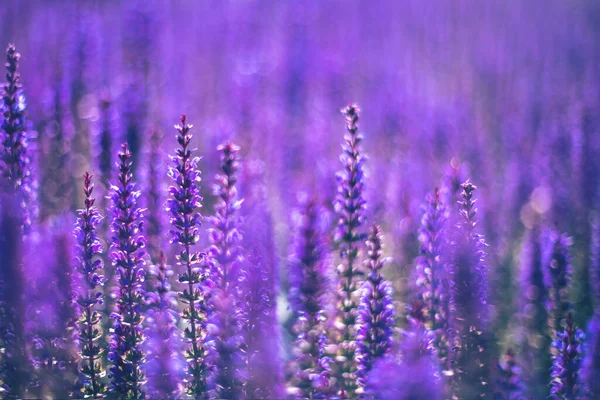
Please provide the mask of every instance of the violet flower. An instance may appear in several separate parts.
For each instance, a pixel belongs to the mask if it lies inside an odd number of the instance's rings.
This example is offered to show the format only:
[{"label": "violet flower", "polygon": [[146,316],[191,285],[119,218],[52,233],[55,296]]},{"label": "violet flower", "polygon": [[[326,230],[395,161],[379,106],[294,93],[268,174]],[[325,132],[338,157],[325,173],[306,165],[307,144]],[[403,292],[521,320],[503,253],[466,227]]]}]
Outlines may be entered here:
[{"label": "violet flower", "polygon": [[552,345],[556,351],[553,360],[551,371],[550,392],[550,398],[558,400],[574,400],[579,398],[580,387],[579,378],[582,354],[582,345],[584,337],[583,332],[575,327],[572,313],[568,313],[566,317],[564,330],[557,332],[557,336]]},{"label": "violet flower", "polygon": [[477,222],[474,194],[476,187],[468,180],[461,185],[462,189],[460,207],[460,213],[461,219],[453,236],[451,260],[449,265],[450,279],[450,308],[452,315],[451,323],[455,334],[455,342],[456,351],[454,363],[453,392],[459,398],[487,397],[490,385],[489,376],[489,350],[486,338],[487,320],[487,266],[485,262],[485,242],[482,236],[475,232],[475,226]]},{"label": "violet flower", "polygon": [[279,276],[279,260],[276,253],[275,235],[271,213],[267,205],[264,182],[262,180],[260,163],[245,161],[244,166],[244,202],[243,215],[246,232],[243,236],[242,245],[245,250],[245,260],[241,263],[240,272],[241,311],[248,362],[247,369],[246,396],[251,399],[261,399],[284,398],[284,386],[281,360],[280,329],[278,324],[277,303]]},{"label": "violet flower", "polygon": [[147,293],[147,304],[150,308],[148,312],[147,325],[148,339],[147,343],[148,353],[148,361],[146,365],[149,386],[148,393],[151,398],[170,399],[176,399],[178,394],[178,362],[176,349],[179,347],[177,331],[177,313],[173,308],[176,304],[175,292],[172,291],[169,281],[172,271],[166,261],[165,255],[161,252],[158,257],[158,263],[152,266],[152,275],[155,279],[155,286],[153,291]]},{"label": "violet flower", "polygon": [[586,334],[586,340],[584,344],[584,358],[582,366],[581,375],[582,390],[585,398],[591,400],[600,397],[600,370],[600,215],[595,215],[592,221],[591,260],[589,270],[591,285],[593,296],[594,314],[589,322]]},{"label": "violet flower", "polygon": [[97,344],[98,339],[103,335],[101,324],[102,315],[98,310],[103,301],[103,295],[99,286],[103,285],[104,278],[102,274],[103,264],[101,256],[103,252],[102,246],[97,235],[97,228],[102,218],[95,206],[95,199],[93,195],[94,186],[92,182],[92,177],[87,171],[84,175],[84,182],[85,208],[79,211],[79,216],[75,230],[80,252],[77,261],[77,270],[84,280],[85,286],[79,291],[76,301],[79,307],[78,334],[81,362],[79,369],[83,386],[81,390],[84,397],[99,398],[105,397],[106,387],[104,380],[105,372],[100,361],[103,351]]},{"label": "violet flower", "polygon": [[359,109],[356,105],[350,105],[341,111],[346,117],[348,133],[344,136],[343,152],[340,158],[345,169],[337,174],[338,182],[338,189],[334,206],[339,219],[335,237],[339,245],[341,263],[337,268],[339,277],[338,298],[337,306],[339,314],[337,324],[339,331],[337,355],[336,382],[341,397],[354,397],[354,393],[357,387],[356,378],[356,371],[357,365],[354,359],[354,355],[356,348],[356,330],[358,285],[356,279],[362,275],[359,258],[360,244],[366,236],[360,231],[365,219],[364,213],[367,204],[363,197],[363,164],[365,159],[361,152],[360,145],[363,136],[358,132]]},{"label": "violet flower", "polygon": [[572,277],[572,268],[570,262],[570,253],[571,239],[565,234],[559,234],[549,230],[548,235],[549,244],[548,255],[545,260],[544,271],[544,282],[548,291],[548,296],[547,307],[549,319],[548,324],[553,333],[557,333],[562,331],[564,327],[564,321],[572,306],[567,293]]},{"label": "violet flower", "polygon": [[431,346],[425,331],[416,325],[409,331],[405,332],[401,345],[399,357],[394,355],[389,355],[376,361],[366,378],[365,388],[370,397],[379,400],[443,400],[445,394],[440,380],[437,376],[439,372],[433,354],[428,350]]},{"label": "violet flower", "polygon": [[23,219],[20,198],[14,193],[4,193],[0,195],[0,350],[0,394],[7,399],[16,399],[24,397],[29,378],[24,323],[25,308],[24,299],[24,287],[25,281],[22,270],[23,236],[21,230]]},{"label": "violet flower", "polygon": [[213,188],[213,194],[218,198],[215,208],[215,215],[209,219],[211,223],[210,236],[212,242],[211,253],[214,263],[212,278],[214,285],[214,289],[211,294],[211,314],[209,320],[214,333],[210,336],[214,340],[215,354],[215,371],[211,381],[216,398],[228,399],[233,398],[237,399],[245,397],[245,380],[243,376],[247,359],[242,326],[242,318],[240,306],[240,295],[238,288],[240,262],[244,259],[239,246],[241,239],[239,210],[243,200],[238,197],[236,183],[237,185],[239,165],[238,146],[227,141],[216,149],[221,152],[220,174],[216,175],[216,183]]},{"label": "violet flower", "polygon": [[146,221],[147,251],[151,259],[154,263],[158,262],[161,251],[164,222],[163,197],[163,170],[164,166],[162,160],[161,148],[162,136],[157,129],[154,129],[150,137],[150,147],[147,159],[148,169],[146,179],[146,189],[145,204],[148,211]]},{"label": "violet flower", "polygon": [[419,232],[419,240],[421,244],[420,256],[417,261],[417,285],[419,289],[419,296],[424,305],[424,326],[436,336],[432,343],[433,348],[443,368],[450,368],[448,356],[450,345],[448,335],[449,304],[448,279],[443,259],[445,226],[448,218],[445,206],[442,201],[440,191],[436,188],[432,195],[428,196],[421,222],[421,228]]},{"label": "violet flower", "polygon": [[523,379],[526,383],[528,397],[533,398],[538,398],[546,395],[551,363],[551,357],[550,348],[552,340],[547,323],[548,319],[548,313],[546,306],[548,299],[548,291],[544,283],[543,261],[540,231],[538,227],[534,227],[526,233],[522,243],[519,280],[520,284],[519,315],[520,330],[519,335],[519,360],[522,366],[523,374]]},{"label": "violet flower", "polygon": [[18,69],[20,54],[16,52],[15,46],[11,44],[7,49],[7,61],[6,65],[7,71],[7,82],[3,88],[2,98],[3,102],[2,109],[3,118],[1,124],[2,133],[1,140],[2,144],[0,170],[8,189],[16,191],[20,197],[20,204],[23,214],[23,226],[27,232],[37,214],[35,188],[36,184],[31,172],[31,163],[28,145],[28,136],[26,130],[25,111],[26,107],[25,98],[22,91]]},{"label": "violet flower", "polygon": [[115,311],[111,316],[114,320],[113,340],[110,347],[109,359],[112,363],[109,374],[111,381],[111,391],[115,397],[131,399],[145,399],[144,387],[145,380],[141,366],[145,363],[145,355],[141,347],[144,341],[143,324],[144,318],[141,313],[141,308],[144,303],[144,295],[142,287],[144,276],[145,238],[142,232],[143,226],[143,211],[137,204],[140,193],[132,179],[132,167],[131,156],[127,144],[123,144],[122,150],[118,155],[119,159],[117,185],[111,187],[112,219],[111,223],[112,233],[111,258],[117,272],[118,291]]},{"label": "violet flower", "polygon": [[384,280],[381,272],[386,260],[382,258],[382,240],[380,227],[375,224],[370,228],[366,244],[368,258],[365,263],[367,272],[367,277],[361,288],[356,345],[357,349],[356,356],[359,386],[363,386],[365,377],[377,360],[385,356],[390,350],[392,346],[394,323],[394,307],[391,282]]},{"label": "violet flower", "polygon": [[187,393],[196,398],[206,398],[207,392],[206,375],[207,371],[204,341],[206,337],[206,311],[205,296],[201,286],[208,276],[208,267],[206,255],[193,250],[199,239],[199,229],[201,222],[201,216],[198,210],[201,206],[201,200],[199,186],[201,176],[197,166],[199,158],[192,156],[193,149],[189,148],[192,136],[190,132],[192,125],[186,123],[186,117],[184,113],[180,119],[182,124],[174,126],[178,132],[177,139],[179,146],[176,150],[176,155],[171,157],[173,164],[169,169],[169,175],[174,182],[169,190],[171,197],[167,203],[167,210],[170,214],[172,242],[182,246],[176,259],[181,271],[178,281],[186,287],[178,294],[185,306],[181,317],[186,323],[183,334],[188,346],[185,351],[185,357],[188,363],[187,367],[185,384]]},{"label": "violet flower", "polygon": [[326,339],[324,322],[326,318],[325,311],[325,295],[328,288],[326,273],[327,256],[324,235],[323,212],[314,199],[306,202],[303,212],[297,220],[297,238],[290,268],[290,289],[289,294],[291,307],[295,318],[293,329],[296,339],[293,352],[294,358],[291,364],[292,377],[291,382],[292,390],[296,398],[307,399],[327,398],[329,392],[329,384],[331,372],[329,366],[330,358],[325,356],[324,344]]},{"label": "violet flower", "polygon": [[494,400],[526,400],[525,389],[524,384],[521,378],[521,369],[517,362],[515,355],[512,349],[508,349],[498,364],[497,371],[496,387],[494,393]]}]

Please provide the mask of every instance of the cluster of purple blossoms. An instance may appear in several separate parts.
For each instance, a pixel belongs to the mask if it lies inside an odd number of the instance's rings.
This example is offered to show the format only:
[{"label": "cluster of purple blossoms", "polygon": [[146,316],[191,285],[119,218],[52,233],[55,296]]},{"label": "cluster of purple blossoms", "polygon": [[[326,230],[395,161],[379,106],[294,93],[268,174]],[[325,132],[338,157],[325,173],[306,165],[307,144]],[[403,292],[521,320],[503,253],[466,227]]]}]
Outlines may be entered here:
[{"label": "cluster of purple blossoms", "polygon": [[572,313],[568,313],[565,320],[565,324],[564,328],[556,333],[556,338],[552,344],[555,351],[551,370],[550,393],[550,398],[557,400],[577,399],[580,391],[580,381],[579,377],[582,357],[582,345],[584,337],[583,332],[575,327]]},{"label": "cluster of purple blossoms", "polygon": [[423,320],[425,328],[433,332],[432,346],[445,370],[449,368],[449,337],[448,333],[449,325],[449,303],[448,276],[444,262],[445,243],[444,238],[445,228],[448,217],[445,205],[442,201],[440,190],[436,188],[432,195],[428,196],[421,222],[421,228],[419,232],[419,240],[421,244],[420,254],[416,267],[418,276],[416,283],[419,289],[419,297],[423,304],[423,314],[418,318]]},{"label": "cluster of purple blossoms", "polygon": [[217,175],[213,193],[218,199],[215,209],[215,215],[210,220],[213,226],[209,233],[212,241],[211,254],[213,262],[211,277],[213,288],[211,295],[209,322],[211,326],[209,340],[214,340],[214,376],[210,385],[217,398],[243,398],[245,394],[245,372],[247,361],[242,323],[244,318],[240,304],[240,291],[238,285],[240,281],[240,265],[244,258],[240,248],[241,239],[239,210],[243,200],[238,198],[237,183],[240,164],[238,155],[239,147],[231,142],[227,142],[216,148],[221,154],[220,174]]},{"label": "cluster of purple blossoms", "polygon": [[295,320],[292,330],[296,336],[293,353],[294,357],[291,363],[290,368],[292,375],[291,384],[294,397],[304,399],[325,399],[330,393],[330,359],[325,354],[325,344],[326,340],[325,327],[326,316],[325,309],[325,296],[328,286],[326,271],[327,264],[326,249],[324,234],[324,212],[314,199],[308,199],[302,204],[303,210],[298,216],[296,223],[297,227],[295,249],[292,257],[290,269],[290,287],[289,294],[291,307]]},{"label": "cluster of purple blossoms", "polygon": [[367,251],[366,270],[366,279],[361,287],[361,293],[358,311],[356,348],[357,373],[359,383],[363,383],[366,376],[373,366],[377,359],[383,358],[391,349],[393,345],[392,339],[395,322],[395,311],[393,299],[391,282],[384,280],[380,270],[384,267],[385,260],[382,256],[382,239],[381,228],[375,224],[370,228],[366,244]]},{"label": "cluster of purple blossoms", "polygon": [[77,270],[84,279],[76,300],[79,307],[78,336],[80,347],[81,364],[79,368],[82,384],[82,392],[84,397],[101,398],[105,396],[106,386],[104,382],[105,372],[100,361],[104,350],[97,344],[103,333],[100,324],[102,317],[98,309],[103,302],[103,293],[98,287],[104,285],[104,278],[102,274],[103,264],[102,255],[103,249],[97,234],[97,229],[102,218],[95,206],[95,199],[93,195],[94,186],[92,182],[92,177],[87,171],[84,176],[84,185],[83,189],[85,197],[84,203],[85,208],[81,210],[75,231],[80,251],[77,264]]},{"label": "cluster of purple blossoms", "polygon": [[1,141],[2,147],[0,170],[3,177],[3,184],[7,185],[6,189],[18,193],[19,201],[23,214],[23,226],[27,232],[32,223],[32,219],[36,217],[37,211],[35,201],[35,183],[31,168],[30,151],[28,147],[28,137],[25,116],[26,105],[18,70],[20,55],[16,50],[14,45],[9,45],[6,52],[7,56],[6,73],[7,83],[3,86],[2,101]]},{"label": "cluster of purple blossoms", "polygon": [[191,156],[193,151],[190,147],[192,136],[190,132],[192,125],[187,124],[185,114],[181,116],[181,124],[176,126],[178,147],[169,170],[169,175],[174,182],[169,191],[171,196],[167,203],[167,208],[170,214],[172,242],[180,245],[180,250],[177,256],[177,262],[181,272],[178,279],[179,283],[184,285],[184,289],[179,294],[180,299],[185,305],[181,317],[186,323],[183,333],[184,338],[188,345],[185,351],[185,357],[188,363],[185,380],[186,392],[196,398],[206,398],[207,385],[206,378],[207,367],[206,362],[206,350],[204,342],[206,338],[206,312],[207,308],[204,291],[201,285],[209,275],[209,267],[206,254],[195,251],[194,246],[199,242],[199,229],[201,222],[201,216],[198,210],[201,206],[201,199],[199,187],[201,176],[197,166],[199,158]]},{"label": "cluster of purple blossoms", "polygon": [[173,271],[167,263],[165,254],[161,251],[158,255],[157,262],[151,266],[151,272],[150,276],[154,282],[154,289],[146,293],[146,303],[149,308],[148,312],[146,329],[148,339],[146,344],[148,359],[145,369],[148,377],[148,398],[176,399],[178,394],[178,378],[180,374],[178,370],[179,338],[177,326],[176,294],[172,289],[169,280]]},{"label": "cluster of purple blossoms", "polygon": [[356,349],[356,322],[357,318],[359,278],[363,275],[360,257],[361,242],[366,238],[360,227],[364,224],[366,203],[363,196],[364,177],[363,166],[365,159],[361,151],[362,135],[358,132],[359,108],[353,104],[342,110],[347,122],[347,133],[344,138],[343,152],[340,158],[344,168],[337,176],[338,180],[338,189],[335,202],[335,210],[338,217],[337,229],[335,236],[339,249],[341,262],[337,269],[339,278],[337,307],[339,311],[336,324],[338,331],[336,341],[338,347],[337,352],[335,374],[338,393],[341,397],[353,397],[357,388],[356,375],[357,366],[354,357]]},{"label": "cluster of purple blossoms", "polygon": [[108,374],[111,381],[111,392],[122,398],[139,400],[145,398],[144,385],[145,379],[142,367],[146,359],[142,347],[145,337],[143,330],[144,317],[141,310],[145,303],[142,285],[145,277],[145,238],[143,234],[143,211],[137,204],[140,193],[133,182],[131,154],[126,143],[119,154],[117,185],[111,187],[112,214],[111,228],[112,232],[111,259],[117,273],[117,299],[115,312],[110,315],[113,320],[113,336],[110,348],[109,359],[112,363]]},{"label": "cluster of purple blossoms", "polygon": [[449,264],[450,286],[450,304],[451,320],[455,337],[453,338],[455,349],[453,364],[454,372],[452,390],[457,398],[473,398],[477,397],[488,398],[490,389],[489,366],[489,350],[487,340],[487,321],[488,315],[487,306],[487,266],[485,262],[485,242],[482,236],[475,232],[475,227],[477,220],[474,193],[476,187],[469,180],[461,185],[460,221],[453,234],[451,257]]}]

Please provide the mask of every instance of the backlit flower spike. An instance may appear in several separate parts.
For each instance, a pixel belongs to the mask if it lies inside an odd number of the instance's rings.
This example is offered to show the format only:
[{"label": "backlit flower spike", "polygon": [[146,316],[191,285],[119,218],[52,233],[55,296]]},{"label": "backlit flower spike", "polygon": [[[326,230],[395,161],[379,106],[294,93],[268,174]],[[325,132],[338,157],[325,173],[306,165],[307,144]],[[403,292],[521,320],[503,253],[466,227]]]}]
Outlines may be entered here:
[{"label": "backlit flower spike", "polygon": [[392,289],[391,282],[385,280],[381,274],[385,261],[382,255],[382,236],[380,227],[375,224],[370,228],[366,244],[368,258],[365,263],[367,272],[366,279],[361,288],[361,294],[359,306],[359,315],[357,321],[357,332],[356,353],[358,382],[359,386],[364,386],[364,379],[377,360],[384,357],[392,349],[395,310],[392,295]]},{"label": "backlit flower spike", "polygon": [[143,210],[137,205],[140,194],[133,180],[131,154],[125,143],[118,155],[119,162],[117,166],[118,170],[117,183],[111,187],[112,218],[111,223],[112,239],[110,256],[116,271],[117,297],[115,310],[111,316],[113,320],[113,336],[108,359],[112,362],[109,372],[111,394],[120,398],[133,399],[145,399],[144,387],[146,380],[141,366],[145,363],[145,354],[142,348],[145,337],[143,330],[144,317],[141,313],[141,309],[144,304],[144,292],[142,287],[145,273],[145,238],[143,232]]},{"label": "backlit flower spike", "polygon": [[240,263],[243,257],[240,247],[241,235],[239,210],[243,201],[238,195],[237,185],[240,162],[238,153],[241,148],[230,142],[226,142],[216,148],[221,154],[220,170],[213,188],[213,194],[218,198],[215,208],[215,215],[209,219],[212,225],[210,231],[211,245],[211,256],[214,261],[214,269],[211,277],[214,287],[211,296],[209,321],[214,332],[211,337],[214,341],[215,351],[213,363],[215,370],[210,382],[216,398],[233,398],[240,399],[245,397],[245,384],[244,375],[247,362],[242,323],[243,319],[240,303],[239,282],[240,284]]},{"label": "backlit flower spike", "polygon": [[150,398],[173,399],[180,398],[179,387],[179,378],[181,374],[176,368],[179,364],[183,365],[183,359],[180,364],[178,351],[180,347],[179,337],[177,329],[177,318],[178,314],[174,309],[176,302],[176,293],[172,291],[169,281],[172,271],[166,260],[165,254],[160,251],[156,265],[152,265],[152,282],[155,289],[147,294],[147,303],[149,307],[147,314],[147,335],[148,361],[146,366],[148,379],[148,393]]},{"label": "backlit flower spike", "polygon": [[498,363],[496,385],[494,392],[494,400],[526,400],[525,389],[524,384],[521,378],[521,369],[517,362],[515,354],[512,349],[508,349],[502,357],[501,361]]},{"label": "backlit flower spike", "polygon": [[361,151],[362,135],[358,132],[359,108],[353,104],[342,110],[347,124],[347,130],[342,147],[342,154],[339,158],[344,168],[337,174],[338,184],[334,207],[338,220],[335,240],[339,244],[340,264],[337,269],[339,278],[338,297],[337,304],[338,314],[336,324],[338,329],[336,365],[336,383],[340,397],[353,397],[357,387],[356,376],[357,365],[354,356],[356,349],[356,321],[357,317],[359,280],[363,275],[361,265],[360,254],[361,244],[366,238],[362,226],[365,221],[365,212],[366,204],[363,193],[363,183],[364,177],[363,166],[365,159]]},{"label": "backlit flower spike", "polygon": [[421,244],[420,255],[417,260],[417,284],[420,302],[424,305],[423,312],[424,324],[426,328],[432,332],[435,338],[431,343],[434,351],[438,357],[443,368],[449,369],[449,355],[450,345],[448,333],[449,307],[449,297],[448,276],[445,264],[445,235],[448,216],[440,190],[436,188],[423,207],[423,214],[418,238]]},{"label": "backlit flower spike", "polygon": [[18,193],[23,214],[23,228],[28,232],[32,222],[37,216],[36,181],[31,169],[31,156],[28,144],[28,135],[26,131],[26,105],[18,70],[20,54],[16,52],[15,46],[11,44],[6,51],[7,60],[6,67],[7,71],[6,75],[7,81],[3,86],[2,99],[1,142],[0,169],[4,182],[8,189]]},{"label": "backlit flower spike", "polygon": [[548,324],[553,333],[561,332],[564,328],[564,322],[568,313],[572,310],[572,305],[568,297],[568,289],[572,279],[572,272],[570,249],[573,240],[565,234],[560,234],[554,231],[546,231],[548,244],[547,253],[544,262],[544,280],[548,293],[548,298],[547,307],[549,319]]},{"label": "backlit flower spike", "polygon": [[75,232],[79,249],[79,255],[77,259],[77,269],[84,282],[77,296],[76,301],[79,308],[78,333],[81,363],[79,369],[83,384],[81,391],[86,398],[102,398],[106,396],[105,372],[102,365],[101,358],[104,350],[98,345],[98,341],[103,335],[101,324],[102,315],[99,310],[103,300],[102,287],[104,278],[102,274],[103,266],[102,256],[103,249],[97,234],[98,226],[102,218],[95,205],[95,199],[93,195],[94,186],[91,176],[87,171],[84,175],[84,208],[80,210]]},{"label": "backlit flower spike", "polygon": [[573,319],[573,315],[569,312],[566,317],[564,329],[556,334],[556,338],[552,344],[556,352],[554,356],[551,370],[550,393],[550,398],[558,400],[574,400],[579,398],[580,388],[581,390],[579,377],[580,373],[584,336],[582,331],[576,328]]},{"label": "backlit flower spike", "polygon": [[330,389],[329,385],[331,372],[329,366],[330,360],[325,354],[324,344],[326,340],[325,329],[325,297],[328,286],[326,274],[327,255],[324,235],[324,213],[314,199],[308,199],[303,206],[302,212],[297,215],[296,224],[296,241],[290,267],[290,285],[289,298],[295,321],[292,329],[296,335],[293,352],[294,356],[290,366],[292,375],[291,390],[295,398],[310,399],[327,398]]},{"label": "backlit flower spike", "polygon": [[167,210],[170,217],[172,242],[179,247],[179,252],[176,257],[178,267],[180,271],[179,282],[185,287],[179,294],[180,301],[185,305],[181,317],[185,323],[183,333],[184,339],[187,344],[185,355],[187,362],[186,377],[184,381],[187,394],[197,399],[207,398],[207,373],[205,341],[206,335],[206,313],[205,294],[202,286],[209,274],[209,263],[205,254],[194,250],[199,240],[199,230],[201,223],[201,217],[199,210],[202,201],[199,185],[201,181],[201,175],[197,165],[199,158],[192,156],[193,151],[190,147],[192,136],[190,132],[192,125],[187,123],[185,113],[180,118],[181,124],[175,126],[178,133],[176,137],[178,145],[175,156],[171,156],[172,164],[169,168],[169,175],[173,182],[169,190],[170,197],[167,203]]},{"label": "backlit flower spike", "polygon": [[485,240],[475,230],[477,222],[477,212],[474,195],[476,188],[469,180],[462,184],[461,200],[459,204],[459,222],[452,236],[451,259],[449,263],[451,328],[455,332],[454,343],[455,351],[453,365],[454,373],[452,387],[453,394],[459,398],[490,398],[490,352],[488,340],[487,267],[485,260]]}]

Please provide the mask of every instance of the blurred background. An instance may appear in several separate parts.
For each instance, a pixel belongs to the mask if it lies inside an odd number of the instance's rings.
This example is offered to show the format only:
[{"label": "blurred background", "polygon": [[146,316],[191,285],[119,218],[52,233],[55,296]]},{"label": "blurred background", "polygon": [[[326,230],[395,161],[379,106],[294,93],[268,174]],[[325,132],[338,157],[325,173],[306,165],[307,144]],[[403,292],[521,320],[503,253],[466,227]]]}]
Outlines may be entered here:
[{"label": "blurred background", "polygon": [[418,251],[417,232],[425,195],[441,184],[469,178],[479,187],[480,230],[487,236],[490,263],[498,331],[506,330],[516,309],[513,286],[518,272],[520,243],[525,231],[541,219],[574,237],[574,292],[578,323],[583,327],[591,312],[587,274],[589,255],[589,219],[597,203],[600,166],[599,110],[600,66],[600,3],[592,0],[481,1],[477,0],[435,1],[249,1],[71,1],[1,0],[0,5],[0,44],[14,43],[21,54],[21,71],[39,167],[41,220],[50,221],[81,206],[81,177],[86,168],[99,177],[99,190],[103,195],[119,143],[129,142],[143,187],[152,131],[160,144],[164,164],[175,146],[173,126],[183,111],[195,126],[195,144],[202,155],[204,214],[212,211],[210,186],[218,164],[217,144],[228,138],[240,143],[249,174],[259,174],[263,180],[276,235],[284,288],[291,213],[300,191],[318,191],[322,203],[332,210],[341,142],[346,128],[339,109],[351,102],[362,108],[360,127],[368,160],[367,194],[370,220],[384,225],[386,252],[395,259],[390,269],[400,299],[405,302],[412,262]]}]

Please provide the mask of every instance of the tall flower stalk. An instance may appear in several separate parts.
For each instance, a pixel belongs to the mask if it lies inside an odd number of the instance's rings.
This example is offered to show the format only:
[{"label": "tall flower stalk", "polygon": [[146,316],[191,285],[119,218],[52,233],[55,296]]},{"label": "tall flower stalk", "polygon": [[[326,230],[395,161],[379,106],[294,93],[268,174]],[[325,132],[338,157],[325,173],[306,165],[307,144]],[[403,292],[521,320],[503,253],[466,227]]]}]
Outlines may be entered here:
[{"label": "tall flower stalk", "polygon": [[186,117],[184,113],[180,118],[181,124],[174,126],[178,132],[177,139],[179,146],[176,150],[176,155],[172,157],[172,164],[169,168],[169,175],[174,182],[169,191],[171,196],[167,204],[167,209],[170,215],[172,242],[180,245],[180,251],[176,258],[178,264],[182,271],[179,277],[179,282],[184,285],[184,289],[178,294],[185,307],[181,317],[186,323],[183,333],[184,338],[188,345],[185,351],[185,356],[187,364],[185,384],[187,393],[195,398],[199,399],[207,397],[206,367],[206,351],[204,343],[206,336],[206,311],[205,296],[201,285],[206,280],[208,273],[208,263],[205,255],[193,249],[199,239],[199,229],[201,222],[201,216],[198,210],[201,206],[201,200],[199,185],[201,178],[197,165],[200,158],[191,156],[193,151],[190,147],[192,136],[190,132],[192,125],[186,123]]},{"label": "tall flower stalk", "polygon": [[552,339],[547,323],[548,319],[548,312],[546,308],[548,299],[548,290],[544,283],[544,277],[543,254],[539,227],[535,226],[526,233],[522,243],[520,266],[521,271],[520,276],[519,319],[521,330],[519,340],[519,361],[522,366],[523,379],[526,383],[528,397],[535,398],[546,395],[547,390],[546,383],[549,379],[549,372],[551,364],[551,357],[550,350]]},{"label": "tall flower stalk", "polygon": [[328,287],[325,271],[326,261],[326,251],[322,219],[323,212],[314,200],[309,200],[304,207],[304,211],[298,218],[297,240],[291,262],[290,273],[290,301],[295,320],[293,331],[297,335],[293,350],[294,358],[291,364],[292,379],[291,384],[295,397],[303,399],[311,399],[328,398],[330,376],[329,357],[325,356],[324,346],[326,339],[324,327],[325,319],[325,295]]},{"label": "tall flower stalk", "polygon": [[211,298],[211,314],[209,319],[214,330],[215,362],[215,375],[211,384],[214,388],[216,398],[234,398],[239,399],[245,397],[245,384],[243,376],[247,361],[246,356],[241,314],[239,293],[237,284],[240,280],[240,263],[243,258],[240,247],[242,235],[239,229],[240,223],[239,211],[243,200],[239,199],[237,189],[238,172],[240,164],[238,155],[239,147],[227,141],[216,149],[221,152],[220,172],[216,178],[216,183],[213,188],[213,193],[218,199],[215,208],[215,215],[210,220],[213,226],[210,232],[212,243],[211,252],[214,263],[212,278],[214,286]]},{"label": "tall flower stalk", "polygon": [[498,364],[497,373],[496,386],[494,392],[494,400],[525,400],[524,385],[521,378],[521,369],[517,362],[515,355],[512,349],[508,349]]},{"label": "tall flower stalk", "polygon": [[79,292],[76,301],[79,307],[78,334],[81,362],[79,369],[83,386],[81,390],[85,398],[105,398],[106,387],[104,380],[105,372],[100,361],[103,351],[96,343],[103,333],[100,323],[102,316],[98,309],[103,301],[103,294],[99,287],[103,285],[104,278],[102,274],[103,264],[101,257],[103,250],[97,235],[97,228],[102,218],[95,206],[95,199],[93,195],[94,186],[92,182],[92,177],[87,171],[84,175],[84,185],[83,190],[85,197],[84,203],[85,208],[79,211],[79,218],[75,230],[80,252],[77,261],[77,269],[83,280],[83,286]]},{"label": "tall flower stalk", "polygon": [[338,218],[338,224],[335,237],[339,245],[341,262],[337,269],[339,277],[338,298],[337,302],[338,316],[336,324],[339,331],[337,355],[336,376],[338,394],[342,397],[353,397],[357,387],[356,378],[356,370],[357,366],[354,356],[356,348],[356,332],[358,285],[357,279],[362,275],[359,256],[361,242],[365,239],[365,235],[360,231],[365,219],[364,215],[366,204],[363,195],[363,166],[365,159],[361,152],[360,145],[363,136],[358,132],[359,110],[357,106],[351,105],[342,110],[347,122],[347,133],[344,138],[343,152],[340,158],[344,167],[338,175],[338,189],[335,202],[335,208]]},{"label": "tall flower stalk", "polygon": [[359,310],[357,337],[357,356],[358,370],[357,370],[359,385],[363,387],[365,377],[378,359],[382,358],[392,349],[394,322],[394,307],[391,282],[385,280],[381,274],[385,261],[382,257],[382,240],[380,227],[376,224],[370,228],[366,244],[368,258],[365,263],[367,268],[367,277],[361,288],[361,294]]},{"label": "tall flower stalk", "polygon": [[550,398],[557,400],[574,400],[579,398],[580,386],[579,377],[581,364],[583,335],[582,331],[576,328],[573,319],[572,313],[568,313],[565,320],[565,328],[557,333],[553,345],[556,352],[554,356],[551,370],[550,393]]},{"label": "tall flower stalk", "polygon": [[561,332],[563,330],[566,317],[572,307],[568,297],[568,290],[572,277],[572,268],[570,262],[570,253],[571,239],[564,234],[559,234],[550,230],[548,233],[550,242],[549,255],[546,259],[544,271],[544,279],[548,292],[548,300],[547,304],[548,316],[548,324],[553,333]]},{"label": "tall flower stalk", "polygon": [[133,182],[131,154],[125,143],[118,155],[119,159],[117,185],[111,187],[112,216],[111,227],[112,231],[111,260],[117,272],[118,291],[115,311],[111,316],[113,320],[113,338],[110,348],[109,358],[113,364],[110,369],[111,391],[115,397],[136,400],[145,398],[144,386],[145,378],[141,367],[145,361],[145,355],[141,347],[145,339],[143,331],[143,316],[140,311],[144,303],[144,295],[142,287],[144,279],[145,238],[142,231],[143,210],[137,204],[140,193]]},{"label": "tall flower stalk", "polygon": [[176,357],[178,344],[176,332],[177,328],[177,314],[173,308],[176,302],[175,294],[172,290],[169,281],[172,271],[167,263],[165,254],[161,252],[158,256],[157,264],[153,265],[154,290],[147,294],[147,303],[150,308],[147,321],[149,360],[147,364],[149,393],[150,398],[173,399],[178,398],[178,373],[175,369]]},{"label": "tall flower stalk", "polygon": [[448,334],[449,305],[448,278],[444,262],[444,239],[445,227],[448,218],[446,209],[442,200],[440,191],[437,187],[432,194],[428,196],[421,222],[421,228],[419,232],[419,240],[421,244],[420,255],[417,261],[417,283],[420,299],[424,305],[424,322],[425,328],[433,333],[434,337],[431,343],[443,369],[449,369],[449,350],[450,345]]},{"label": "tall flower stalk", "polygon": [[35,181],[31,171],[30,151],[28,147],[28,138],[25,119],[26,105],[18,70],[20,54],[16,52],[15,46],[11,44],[6,51],[7,58],[6,69],[7,82],[3,88],[2,98],[3,102],[2,109],[3,118],[1,123],[2,131],[1,140],[2,144],[0,170],[8,189],[14,191],[19,194],[19,201],[23,214],[23,225],[26,233],[37,213],[35,190]]},{"label": "tall flower stalk", "polygon": [[487,307],[487,266],[485,262],[485,240],[475,230],[477,219],[474,194],[476,187],[468,180],[461,185],[460,220],[453,238],[451,259],[449,267],[450,273],[450,287],[451,301],[450,309],[453,316],[451,320],[453,329],[456,334],[455,338],[457,351],[455,355],[454,366],[455,371],[453,393],[459,398],[488,398],[490,385],[489,376],[489,351],[486,334],[488,314]]},{"label": "tall flower stalk", "polygon": [[600,397],[600,381],[597,376],[600,376],[600,215],[596,214],[592,222],[591,259],[589,270],[591,284],[593,296],[594,314],[588,325],[586,333],[586,339],[583,364],[581,373],[582,389],[586,399],[591,400]]}]

